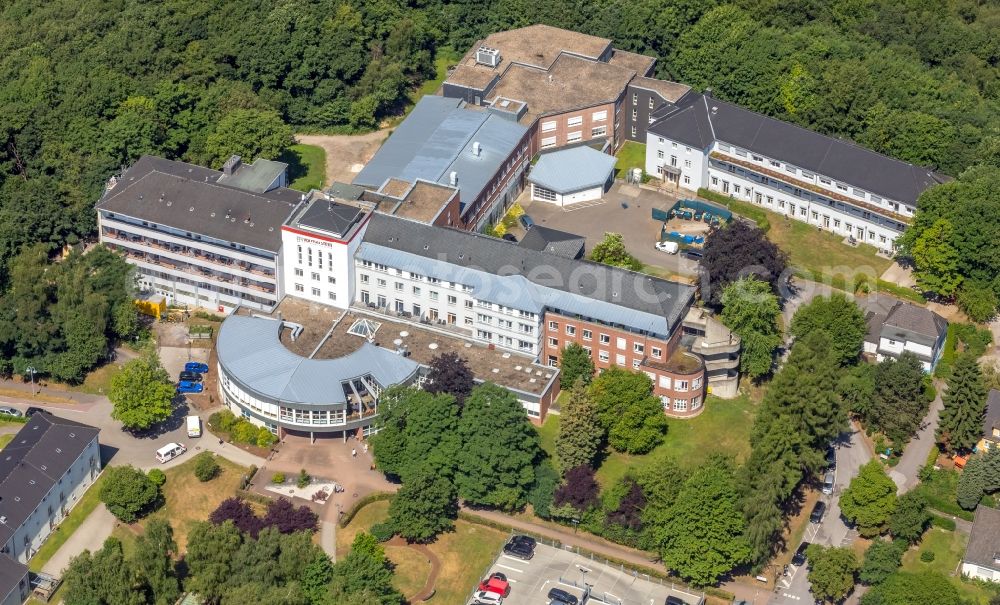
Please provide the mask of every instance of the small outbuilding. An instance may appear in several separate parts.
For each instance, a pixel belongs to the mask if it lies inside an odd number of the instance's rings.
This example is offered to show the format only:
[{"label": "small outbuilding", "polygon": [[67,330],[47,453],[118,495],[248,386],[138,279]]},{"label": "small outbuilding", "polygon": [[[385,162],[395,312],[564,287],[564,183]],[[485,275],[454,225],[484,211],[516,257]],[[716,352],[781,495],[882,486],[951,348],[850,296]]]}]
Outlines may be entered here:
[{"label": "small outbuilding", "polygon": [[1000,510],[980,505],[976,510],[973,524],[965,554],[962,560],[962,574],[971,578],[995,582],[1000,581]]},{"label": "small outbuilding", "polygon": [[528,180],[531,185],[531,199],[565,206],[586,201],[600,199],[612,183],[616,158],[588,146],[581,146],[543,154],[528,175]]}]

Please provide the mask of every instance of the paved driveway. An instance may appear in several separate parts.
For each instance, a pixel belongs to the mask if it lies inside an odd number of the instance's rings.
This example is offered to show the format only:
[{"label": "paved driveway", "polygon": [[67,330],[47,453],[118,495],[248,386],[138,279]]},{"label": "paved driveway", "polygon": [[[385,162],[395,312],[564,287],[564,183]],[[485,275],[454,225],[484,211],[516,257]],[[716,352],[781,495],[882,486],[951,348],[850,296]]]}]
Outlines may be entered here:
[{"label": "paved driveway", "polygon": [[[527,190],[518,201],[536,223],[544,226],[577,234],[586,237],[586,249],[588,253],[603,237],[605,232],[622,233],[628,251],[645,264],[659,267],[669,272],[692,277],[697,271],[697,263],[677,255],[667,254],[654,249],[654,243],[659,240],[661,222],[652,219],[651,212],[654,207],[672,206],[677,199],[676,195],[661,193],[622,183],[617,181],[601,201],[585,202],[565,208],[539,201],[531,202]],[[524,233],[519,227],[512,231],[519,239]],[[628,207],[623,209],[622,202],[626,203]]]}]

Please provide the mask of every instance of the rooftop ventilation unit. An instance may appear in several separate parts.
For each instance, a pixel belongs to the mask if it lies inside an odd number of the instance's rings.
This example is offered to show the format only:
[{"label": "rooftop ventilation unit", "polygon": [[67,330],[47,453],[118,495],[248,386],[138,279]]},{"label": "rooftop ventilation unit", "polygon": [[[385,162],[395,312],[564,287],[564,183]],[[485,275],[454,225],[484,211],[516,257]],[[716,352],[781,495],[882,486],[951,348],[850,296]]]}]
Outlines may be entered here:
[{"label": "rooftop ventilation unit", "polygon": [[475,157],[479,157],[481,153],[481,144],[477,141],[473,142],[472,149],[472,153]]},{"label": "rooftop ventilation unit", "polygon": [[501,58],[499,49],[490,48],[482,45],[476,52],[476,60],[477,64],[480,64],[495,68],[499,63]]},{"label": "rooftop ventilation unit", "polygon": [[454,187],[458,185],[458,175],[456,171],[452,171],[451,170],[449,178],[450,184],[453,188]]}]

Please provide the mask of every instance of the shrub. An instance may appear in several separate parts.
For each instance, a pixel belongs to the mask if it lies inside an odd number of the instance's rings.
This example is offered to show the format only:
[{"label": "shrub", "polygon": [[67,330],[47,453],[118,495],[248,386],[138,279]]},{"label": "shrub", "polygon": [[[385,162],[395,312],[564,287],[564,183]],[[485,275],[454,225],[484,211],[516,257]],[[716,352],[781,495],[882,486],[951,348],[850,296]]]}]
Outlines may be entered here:
[{"label": "shrub", "polygon": [[395,535],[395,531],[391,523],[385,522],[383,523],[378,523],[371,526],[369,533],[379,542],[387,542]]},{"label": "shrub", "polygon": [[158,469],[151,469],[147,474],[151,482],[158,487],[162,487],[166,481],[166,475],[162,470]]},{"label": "shrub", "polygon": [[932,551],[923,551],[920,555],[920,560],[923,562],[929,563],[935,560],[935,553]]},{"label": "shrub", "polygon": [[315,531],[318,524],[318,516],[307,506],[294,507],[290,501],[284,498],[280,498],[268,504],[266,513],[262,521],[264,527],[276,527],[281,534],[287,534],[299,531]]},{"label": "shrub", "polygon": [[259,427],[256,440],[256,444],[258,447],[267,448],[271,447],[276,441],[278,438],[265,427]]},{"label": "shrub", "polygon": [[328,498],[329,494],[325,491],[323,489],[318,490],[312,495],[311,500],[315,502],[325,502]]},{"label": "shrub", "polygon": [[956,527],[956,523],[953,519],[934,515],[931,519],[932,526],[940,528],[946,530],[951,531],[955,531]]},{"label": "shrub", "polygon": [[258,435],[258,427],[250,422],[239,418],[233,426],[231,434],[232,440],[238,443],[251,444],[256,443]]},{"label": "shrub", "polygon": [[311,477],[303,467],[298,475],[296,484],[299,489],[303,489],[307,487],[311,481]]},{"label": "shrub", "polygon": [[285,483],[286,477],[283,472],[275,472],[272,477],[272,483],[279,485]]},{"label": "shrub", "polygon": [[238,419],[231,411],[227,409],[211,415],[208,422],[213,426],[217,427],[220,431],[227,432],[231,432]]},{"label": "shrub", "polygon": [[99,493],[100,499],[114,516],[124,523],[133,523],[150,511],[158,500],[160,496],[159,489],[153,482],[147,474],[132,466],[110,467],[105,472],[106,476]]},{"label": "shrub", "polygon": [[202,482],[206,482],[211,480],[217,476],[221,470],[221,468],[212,453],[207,451],[199,453],[195,458],[194,469],[195,476]]}]

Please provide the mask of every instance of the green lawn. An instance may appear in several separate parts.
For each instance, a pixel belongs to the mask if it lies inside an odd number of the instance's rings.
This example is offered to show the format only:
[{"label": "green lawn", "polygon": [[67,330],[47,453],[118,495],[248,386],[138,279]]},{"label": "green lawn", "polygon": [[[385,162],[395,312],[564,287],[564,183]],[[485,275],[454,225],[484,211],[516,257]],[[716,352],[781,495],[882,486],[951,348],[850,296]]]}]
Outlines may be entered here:
[{"label": "green lawn", "polygon": [[3,435],[0,435],[0,451],[15,438],[15,434],[7,434]]},{"label": "green lawn", "polygon": [[626,141],[616,155],[617,159],[615,167],[617,178],[623,178],[625,169],[637,167],[644,169],[645,165],[646,145],[644,144],[631,141]]},{"label": "green lawn", "polygon": [[106,394],[110,389],[110,385],[112,378],[122,369],[122,364],[116,363],[109,363],[90,372],[81,384],[72,386],[71,390],[97,395]]},{"label": "green lawn", "polygon": [[692,419],[668,419],[669,428],[663,443],[647,455],[637,456],[610,452],[595,474],[602,486],[612,485],[623,477],[630,468],[638,467],[661,456],[672,459],[683,468],[692,469],[702,464],[712,453],[720,453],[732,456],[739,462],[744,461],[750,452],[749,436],[757,406],[745,394],[735,399],[726,400],[711,396],[707,398],[704,413]]},{"label": "green lawn", "polygon": [[876,278],[891,266],[892,260],[877,256],[875,247],[864,244],[854,248],[843,243],[843,237],[818,229],[805,223],[790,219],[786,219],[776,213],[768,213],[770,222],[768,237],[789,254],[791,264],[815,272],[850,277],[857,273],[867,273]]},{"label": "green lawn", "polygon": [[555,457],[555,441],[559,430],[560,420],[560,416],[553,414],[549,414],[541,426],[537,428],[541,447],[553,460]]},{"label": "green lawn", "polygon": [[100,504],[99,491],[106,475],[102,474],[84,494],[69,514],[51,534],[29,563],[30,571],[39,572],[49,560],[80,526],[83,522]]},{"label": "green lawn", "polygon": [[289,164],[288,173],[291,188],[300,191],[308,191],[312,189],[320,190],[324,186],[326,166],[326,155],[324,149],[318,146],[302,144],[291,145],[278,159]]},{"label": "green lawn", "polygon": [[[956,571],[963,555],[968,541],[968,536],[960,532],[954,532],[936,528],[932,528],[925,533],[918,548],[910,550],[904,554],[901,570],[918,574],[929,571],[935,571],[946,575],[959,590],[965,598],[970,599],[975,603],[985,605],[988,601],[991,593],[975,583],[963,581]],[[933,552],[935,556],[934,560],[930,562],[924,562],[920,560],[920,554],[926,551]]]}]

